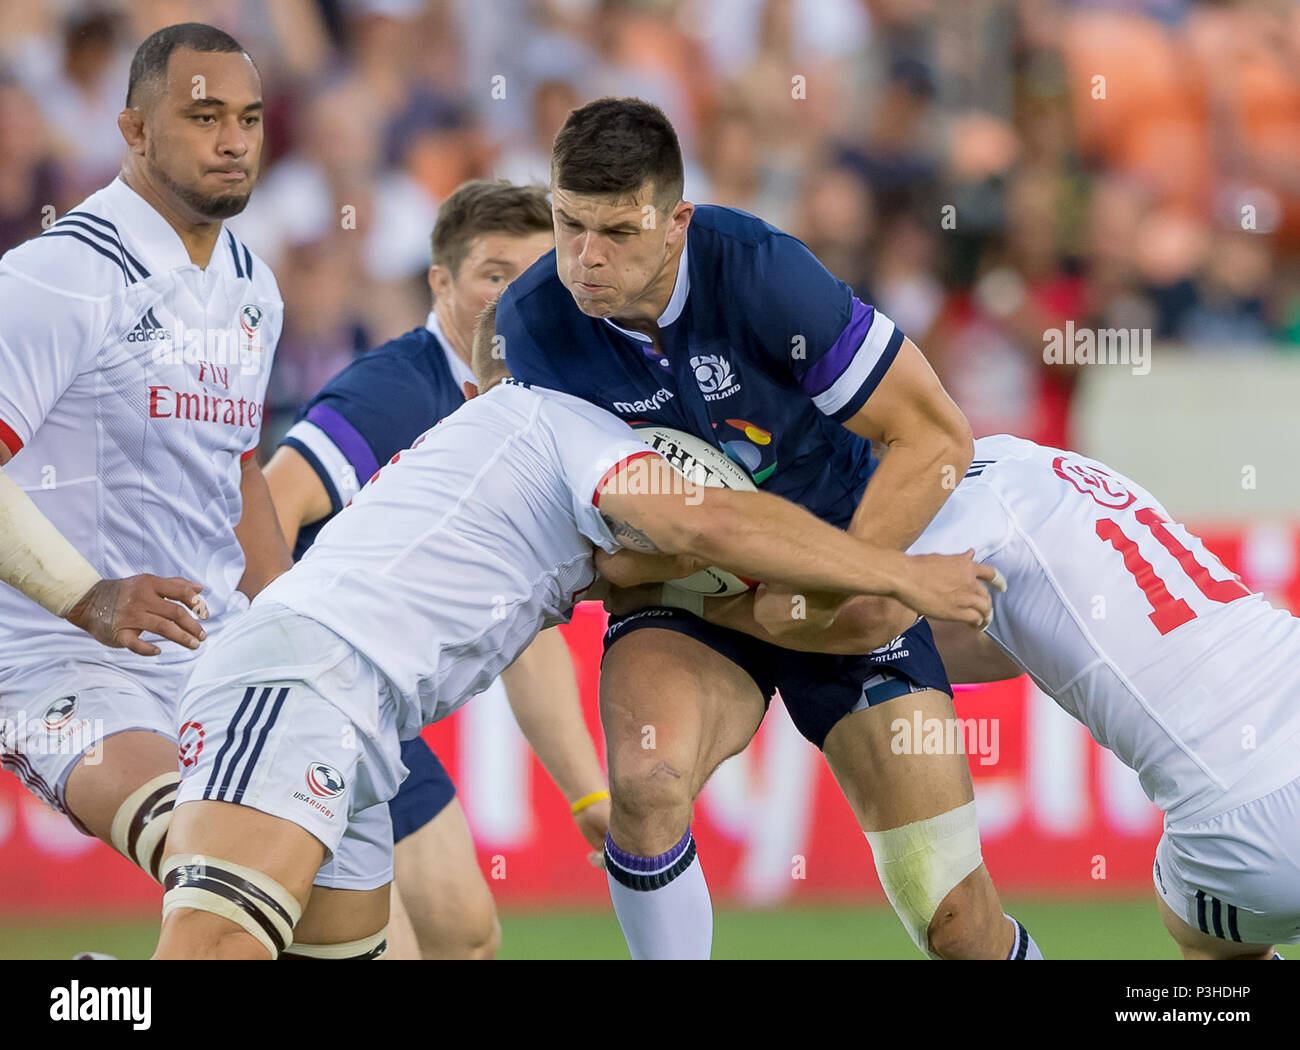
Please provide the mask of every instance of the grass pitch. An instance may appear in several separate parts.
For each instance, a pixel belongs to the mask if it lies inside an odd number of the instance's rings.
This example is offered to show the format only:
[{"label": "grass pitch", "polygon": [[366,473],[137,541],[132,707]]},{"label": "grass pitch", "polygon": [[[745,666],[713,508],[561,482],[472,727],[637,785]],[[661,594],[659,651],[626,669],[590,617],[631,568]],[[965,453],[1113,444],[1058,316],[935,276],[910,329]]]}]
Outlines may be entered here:
[{"label": "grass pitch", "polygon": [[[715,916],[714,957],[721,959],[921,959],[889,908],[863,908],[831,906],[759,911],[719,910]],[[1049,959],[1178,959],[1180,954],[1162,928],[1153,899],[1075,900],[1020,898],[1008,902],[1008,911],[1024,923]],[[628,954],[615,918],[610,910],[505,911],[500,914],[503,932],[500,959],[627,959]],[[0,959],[67,959],[82,950],[103,952],[122,958],[147,958],[156,944],[156,922],[88,920],[38,922],[0,921]]]}]

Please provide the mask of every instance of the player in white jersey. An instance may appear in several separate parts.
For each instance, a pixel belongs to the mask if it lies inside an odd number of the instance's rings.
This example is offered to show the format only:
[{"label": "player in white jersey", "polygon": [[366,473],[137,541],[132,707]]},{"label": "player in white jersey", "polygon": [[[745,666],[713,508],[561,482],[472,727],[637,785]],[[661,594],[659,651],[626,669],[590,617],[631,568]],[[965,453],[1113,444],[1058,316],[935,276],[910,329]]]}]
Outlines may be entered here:
[{"label": "player in white jersey", "polygon": [[264,480],[252,457],[259,438],[264,394],[281,321],[282,301],[271,271],[223,228],[221,220],[243,209],[257,177],[263,138],[260,77],[237,42],[213,27],[187,24],[164,29],[144,41],[133,60],[126,107],[118,118],[127,149],[121,176],[0,261],[0,533],[0,763],[37,794],[156,877],[178,780],[175,706],[204,632],[183,607],[203,592],[210,632],[220,630],[288,560]]},{"label": "player in white jersey", "polygon": [[345,912],[311,892],[321,862],[369,888],[376,912],[387,907],[392,845],[383,839],[387,803],[403,777],[398,741],[453,712],[507,667],[543,627],[567,619],[577,598],[594,583],[593,544],[610,553],[623,546],[697,557],[750,576],[850,593],[911,593],[925,608],[979,623],[989,602],[980,581],[993,575],[967,558],[916,559],[866,545],[772,495],[696,489],[680,478],[620,420],[580,399],[510,384],[490,388],[504,363],[492,361],[492,311],[486,311],[475,346],[476,372],[490,392],[469,402],[392,460],[321,533],[299,564],[264,590],[247,615],[206,649],[180,703],[180,719],[203,727],[206,745],[183,778],[168,845],[162,932],[157,957],[276,957],[306,936],[338,943],[352,957],[382,950],[383,926],[376,918],[366,930],[357,918],[371,906]]},{"label": "player in white jersey", "polygon": [[[466,401],[465,386],[474,387],[470,349],[476,318],[501,289],[555,244],[550,206],[545,189],[474,179],[461,185],[441,204],[431,238],[432,260],[427,279],[435,300],[427,324],[364,354],[332,379],[306,405],[263,471],[283,530],[297,556],[377,468]],[[402,760],[410,772],[392,802],[395,873],[385,958],[492,958],[501,937],[496,908],[451,778],[437,756],[420,737],[403,743]],[[611,807],[603,771],[584,719],[570,651],[557,629],[542,632],[490,689],[495,703],[508,702],[523,733],[567,801],[576,826],[593,850],[593,862],[601,863]]]},{"label": "player in white jersey", "polygon": [[[1144,791],[1167,815],[1153,873],[1164,922],[1187,958],[1272,958],[1272,944],[1300,941],[1300,620],[1252,593],[1142,486],[1082,455],[1003,435],[976,440],[973,464],[950,498],[911,549],[912,553],[975,549],[977,559],[997,567],[1007,579],[1007,592],[994,596],[994,618],[986,633],[936,623],[936,638],[953,682],[997,681],[1025,671],[1099,742],[1137,772]],[[780,607],[765,607],[759,598],[757,619],[789,646],[856,653],[860,626],[878,629],[883,602],[857,598],[843,606],[833,622],[793,623]],[[717,614],[730,623],[743,614],[740,601]],[[900,631],[914,614],[895,608]]]}]

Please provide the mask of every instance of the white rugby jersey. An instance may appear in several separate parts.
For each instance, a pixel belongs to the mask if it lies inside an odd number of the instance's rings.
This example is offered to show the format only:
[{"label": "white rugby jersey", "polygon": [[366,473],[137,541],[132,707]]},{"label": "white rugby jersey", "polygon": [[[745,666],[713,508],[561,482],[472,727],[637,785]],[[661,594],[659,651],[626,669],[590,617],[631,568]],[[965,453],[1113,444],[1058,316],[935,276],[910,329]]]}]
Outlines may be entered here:
[{"label": "white rugby jersey", "polygon": [[[106,579],[142,573],[190,578],[202,584],[215,629],[224,617],[247,606],[237,589],[245,560],[232,529],[241,514],[241,457],[250,456],[259,439],[264,397],[284,307],[270,268],[223,228],[205,271],[192,264],[179,237],[166,220],[119,178],[54,223],[47,231],[0,257],[0,438],[15,456],[3,469]],[[92,653],[99,659],[172,661],[192,658],[191,650],[160,639],[161,654],[153,659],[107,648],[6,585],[0,585],[0,671],[28,659]]]},{"label": "white rugby jersey", "polygon": [[502,672],[544,627],[568,620],[577,596],[594,582],[593,543],[612,553],[619,548],[598,510],[596,492],[608,473],[630,458],[654,454],[624,422],[585,401],[560,393],[506,383],[466,403],[393,458],[319,534],[300,562],[261,592],[253,604],[276,603],[329,627],[379,668],[399,692],[399,730],[404,739],[452,712]]},{"label": "white rugby jersey", "polygon": [[1005,435],[976,440],[972,467],[910,553],[956,553],[974,547],[976,559],[995,565],[1007,579],[1007,593],[993,595],[994,616],[988,634],[1101,743],[1137,772],[1147,796],[1174,819],[1212,815],[1274,790],[1300,773],[1300,620],[1249,591],[1144,488],[1092,459]]}]

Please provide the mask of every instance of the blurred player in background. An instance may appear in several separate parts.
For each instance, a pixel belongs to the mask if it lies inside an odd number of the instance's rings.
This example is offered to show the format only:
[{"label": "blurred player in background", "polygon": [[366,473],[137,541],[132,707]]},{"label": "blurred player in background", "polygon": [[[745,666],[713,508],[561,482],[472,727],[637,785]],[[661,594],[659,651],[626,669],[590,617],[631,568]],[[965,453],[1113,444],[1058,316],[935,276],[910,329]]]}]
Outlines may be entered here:
[{"label": "blurred player in background", "polygon": [[[262,403],[282,318],[282,301],[273,274],[221,222],[243,210],[258,177],[263,141],[261,79],[252,61],[233,38],[210,26],[188,23],[166,27],[142,42],[131,65],[126,107],[117,120],[128,149],[120,177],[0,261],[0,537],[0,698],[0,761],[40,797],[157,878],[178,781],[176,704],[204,632],[182,606],[210,613],[208,633],[217,631],[290,562],[262,474],[252,457],[260,434]],[[182,759],[203,749],[202,731],[182,730]],[[157,645],[141,638],[142,631],[162,636]]]},{"label": "blurred player in background", "polygon": [[[522,381],[574,394],[622,417],[683,429],[725,450],[748,469],[755,482],[867,541],[901,550],[918,537],[971,461],[971,429],[918,350],[886,316],[861,302],[796,239],[734,208],[694,206],[682,199],[683,161],[675,130],[659,109],[637,99],[600,99],[572,112],[554,142],[552,186],[557,248],[505,290],[496,317],[511,372]],[[1024,926],[1004,914],[981,854],[970,773],[964,756],[897,755],[890,724],[898,716],[952,718],[950,688],[926,622],[918,622],[881,652],[840,657],[800,656],[710,624],[685,608],[656,608],[613,618],[606,635],[600,694],[613,806],[606,855],[609,890],[634,958],[708,957],[712,938],[711,900],[690,828],[694,801],[718,764],[750,743],[777,689],[798,730],[822,751],[869,841],[882,885],[915,945],[936,958],[1041,958]],[[642,746],[645,725],[656,727],[656,749]],[[878,464],[873,441],[889,451]]]},{"label": "blurred player in background", "polygon": [[[1013,678],[1024,672],[1137,774],[1146,796],[1165,812],[1165,830],[1157,846],[1153,877],[1163,921],[1187,959],[1272,959],[1274,944],[1300,942],[1300,620],[1252,593],[1144,488],[1095,460],[1006,435],[977,439],[972,467],[910,552],[959,552],[974,545],[977,559],[1001,570],[1009,588],[994,597],[994,618],[986,633],[949,623],[935,623],[936,638],[953,682],[982,682]],[[748,631],[747,618],[783,646],[825,652],[856,653],[890,615],[888,599],[853,599],[802,620],[791,620],[787,604],[748,595],[719,602],[708,618]],[[896,628],[912,623],[914,611],[895,608]]]},{"label": "blurred player in background", "polygon": [[[568,619],[576,600],[594,583],[593,547],[685,555],[761,578],[837,592],[888,594],[931,613],[978,625],[991,607],[982,582],[994,574],[965,556],[917,559],[862,543],[770,494],[695,489],[616,417],[572,396],[502,383],[489,313],[474,353],[484,391],[376,473],[294,568],[271,584],[243,619],[209,648],[187,687],[180,716],[207,726],[211,744],[185,773],[170,839],[159,958],[262,958],[297,954],[299,941],[334,945],[333,957],[372,958],[382,955],[392,867],[388,803],[403,776],[399,744],[467,702],[513,661],[544,626]],[[375,887],[351,901],[318,897],[312,884],[323,862]]]},{"label": "blurred player in background", "polygon": [[[475,383],[470,365],[475,319],[509,282],[554,245],[550,206],[544,189],[476,179],[459,187],[441,206],[432,236],[432,260],[427,279],[435,301],[426,324],[368,353],[337,375],[310,401],[264,470],[284,533],[300,558],[328,520],[340,511],[376,469],[465,402],[466,389]],[[391,958],[491,958],[501,936],[491,893],[479,868],[466,819],[444,766],[423,740],[418,736],[402,744],[402,761],[411,772],[392,801],[395,876],[387,956]],[[602,771],[584,721],[568,646],[557,631],[545,631],[489,689],[499,699],[503,690],[524,732],[570,805],[581,832],[594,850],[602,849],[610,805]]]}]

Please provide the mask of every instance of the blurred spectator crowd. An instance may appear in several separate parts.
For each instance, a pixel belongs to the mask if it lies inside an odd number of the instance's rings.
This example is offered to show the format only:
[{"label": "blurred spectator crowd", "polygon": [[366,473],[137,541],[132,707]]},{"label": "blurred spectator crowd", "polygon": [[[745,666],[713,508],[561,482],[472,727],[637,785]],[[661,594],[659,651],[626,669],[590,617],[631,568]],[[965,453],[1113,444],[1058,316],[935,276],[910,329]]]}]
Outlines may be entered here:
[{"label": "blurred spectator crowd", "polygon": [[274,266],[286,301],[286,326],[271,384],[269,441],[291,420],[299,404],[357,353],[422,322],[429,305],[424,276],[438,204],[463,180],[481,175],[547,183],[550,142],[569,109],[599,95],[637,95],[660,104],[678,128],[687,157],[687,199],[744,208],[801,237],[828,267],[896,321],[926,353],[979,434],[1007,429],[1050,444],[1067,443],[1070,393],[1080,367],[1043,363],[1044,333],[1071,320],[1079,327],[1151,330],[1154,340],[1241,355],[1300,349],[1300,5],[1291,0],[449,0],[10,0],[0,5],[0,252],[39,232],[46,205],[62,213],[115,175],[123,148],[116,126],[132,50],[150,31],[175,21],[206,21],[228,30],[250,51],[264,76],[268,137],[263,179],[236,231]]}]

